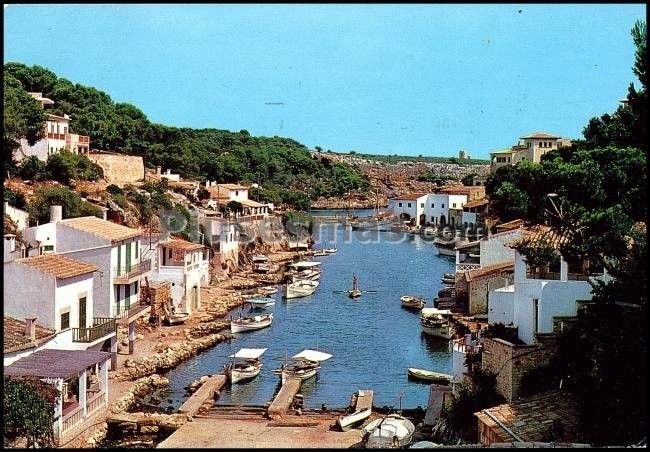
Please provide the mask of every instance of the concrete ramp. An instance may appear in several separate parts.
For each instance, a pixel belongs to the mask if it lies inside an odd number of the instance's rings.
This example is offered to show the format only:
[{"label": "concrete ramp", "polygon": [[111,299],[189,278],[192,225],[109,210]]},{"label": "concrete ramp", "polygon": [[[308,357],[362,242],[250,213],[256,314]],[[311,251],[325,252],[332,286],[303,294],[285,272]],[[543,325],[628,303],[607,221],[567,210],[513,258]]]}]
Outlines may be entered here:
[{"label": "concrete ramp", "polygon": [[283,417],[290,408],[294,398],[299,391],[301,386],[301,380],[298,378],[288,378],[282,386],[280,390],[272,402],[267,411],[269,418],[273,420]]},{"label": "concrete ramp", "polygon": [[356,402],[355,411],[364,410],[369,408],[372,409],[372,406],[374,394],[373,390],[359,390]]},{"label": "concrete ramp", "polygon": [[207,401],[213,399],[216,392],[220,391],[227,381],[226,375],[222,374],[218,374],[211,377],[190,397],[185,401],[178,411],[179,413],[194,417],[203,404]]},{"label": "concrete ramp", "polygon": [[433,426],[439,417],[446,399],[451,396],[451,391],[450,387],[436,384],[430,384],[430,392],[427,409],[423,423],[426,426]]}]

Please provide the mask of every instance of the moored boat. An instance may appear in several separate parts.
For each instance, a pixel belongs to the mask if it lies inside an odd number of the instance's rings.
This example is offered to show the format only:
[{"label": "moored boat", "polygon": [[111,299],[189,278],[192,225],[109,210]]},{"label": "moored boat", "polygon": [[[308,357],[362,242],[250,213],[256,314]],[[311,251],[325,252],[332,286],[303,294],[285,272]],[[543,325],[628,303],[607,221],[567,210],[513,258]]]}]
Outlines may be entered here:
[{"label": "moored boat", "polygon": [[265,297],[257,297],[249,300],[248,301],[252,308],[265,308],[270,307],[275,305],[275,301],[273,298]]},{"label": "moored boat", "polygon": [[448,384],[452,377],[451,375],[427,370],[415,368],[408,368],[408,376],[414,378],[422,380],[434,382],[439,383]]},{"label": "moored boat", "polygon": [[348,431],[358,425],[370,416],[372,412],[373,390],[360,390],[353,396],[354,404],[354,411],[340,416],[337,420],[337,424],[343,432]]},{"label": "moored boat", "polygon": [[280,369],[275,369],[274,373],[281,375],[281,383],[284,384],[287,378],[298,378],[302,381],[304,381],[315,376],[320,367],[320,363],[331,358],[331,354],[313,350],[306,349],[290,358],[296,362],[289,364],[285,363]]},{"label": "moored boat", "polygon": [[439,337],[445,339],[451,339],[453,335],[453,328],[448,320],[444,319],[440,316],[436,317],[427,317],[421,316],[421,323],[422,331],[427,334],[435,337]]},{"label": "moored boat", "polygon": [[258,294],[266,296],[272,295],[278,292],[278,288],[276,287],[262,287],[257,289]]},{"label": "moored boat", "polygon": [[348,290],[348,294],[349,298],[356,298],[360,297],[362,293],[361,290],[357,289],[350,289],[352,290]]},{"label": "moored boat", "polygon": [[292,282],[296,282],[302,280],[310,280],[314,281],[319,279],[321,275],[321,271],[317,269],[310,269],[306,270],[303,270],[292,276]]},{"label": "moored boat", "polygon": [[455,277],[449,277],[446,275],[440,280],[444,283],[447,284],[455,284]]},{"label": "moored boat", "polygon": [[337,252],[339,250],[336,248],[327,248],[322,250],[327,254],[333,254]]},{"label": "moored boat", "polygon": [[270,314],[260,315],[252,317],[241,317],[237,319],[233,319],[231,322],[231,332],[235,333],[240,332],[250,331],[260,329],[270,326],[272,322],[273,318],[273,314],[271,312]]},{"label": "moored boat", "polygon": [[425,306],[426,302],[423,298],[409,295],[405,295],[400,298],[402,306],[406,308],[421,309]]},{"label": "moored boat", "polygon": [[234,384],[242,381],[249,380],[257,376],[260,372],[263,365],[259,358],[268,348],[258,349],[241,348],[237,353],[228,356],[234,360],[225,366],[224,369],[231,383]]},{"label": "moored boat", "polygon": [[180,313],[170,314],[167,318],[168,323],[171,325],[181,324],[183,323],[189,318],[190,314],[186,312],[184,312]]},{"label": "moored boat", "polygon": [[285,298],[290,299],[304,297],[311,295],[314,293],[319,284],[319,281],[305,280],[299,280],[297,281],[286,285],[286,289]]}]

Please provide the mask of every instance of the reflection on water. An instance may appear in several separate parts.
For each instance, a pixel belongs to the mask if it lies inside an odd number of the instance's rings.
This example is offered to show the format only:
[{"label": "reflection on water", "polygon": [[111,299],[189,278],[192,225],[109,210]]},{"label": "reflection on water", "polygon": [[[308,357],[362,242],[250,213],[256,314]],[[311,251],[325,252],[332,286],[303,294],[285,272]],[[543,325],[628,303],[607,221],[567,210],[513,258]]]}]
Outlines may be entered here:
[{"label": "reflection on water", "polygon": [[[274,295],[277,304],[268,310],[275,314],[270,328],[246,333],[238,333],[230,344],[223,344],[205,352],[167,374],[172,388],[169,396],[177,406],[182,402],[187,384],[203,375],[217,373],[228,360],[228,356],[242,347],[267,347],[268,351],[261,357],[264,366],[260,375],[253,380],[224,390],[218,403],[231,404],[264,405],[270,401],[279,388],[280,376],[271,372],[284,362],[286,355],[291,356],[306,348],[318,349],[332,354],[333,358],[323,363],[316,378],[304,382],[301,390],[306,408],[318,408],[324,403],[330,407],[346,407],[352,393],[365,388],[375,390],[375,405],[393,405],[399,393],[403,392],[402,407],[407,408],[425,406],[428,398],[428,387],[407,378],[407,367],[414,367],[447,373],[451,372],[451,356],[448,341],[424,335],[421,331],[418,312],[401,308],[400,297],[405,294],[424,296],[431,308],[433,298],[442,287],[441,274],[452,271],[453,261],[438,256],[434,246],[418,236],[381,232],[343,230],[330,225],[323,230],[316,248],[325,241],[338,248],[338,252],[329,256],[314,258],[322,262],[323,273],[315,295],[289,301],[282,300],[280,293]],[[350,288],[353,272],[358,276],[360,289],[377,291],[352,300],[343,291]]]}]

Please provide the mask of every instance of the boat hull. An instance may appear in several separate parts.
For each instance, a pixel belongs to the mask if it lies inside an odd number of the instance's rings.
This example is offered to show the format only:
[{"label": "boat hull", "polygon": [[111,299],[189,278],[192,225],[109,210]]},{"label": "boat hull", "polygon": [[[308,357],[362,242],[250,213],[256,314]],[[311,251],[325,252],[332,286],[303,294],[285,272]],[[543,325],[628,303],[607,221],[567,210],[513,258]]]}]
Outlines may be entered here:
[{"label": "boat hull", "polygon": [[357,411],[348,415],[342,416],[337,419],[337,424],[342,431],[345,432],[350,430],[357,426],[371,415],[371,407],[366,409]]},{"label": "boat hull", "polygon": [[[285,296],[286,299],[291,299],[305,297],[313,294],[318,286],[320,284],[316,281],[304,281],[302,280],[292,284],[287,285]],[[299,284],[302,282],[308,282],[308,284]]]},{"label": "boat hull", "polygon": [[421,380],[448,384],[452,376],[446,374],[419,369],[415,368],[408,368],[408,375],[409,377]]},{"label": "boat hull", "polygon": [[172,315],[168,317],[168,323],[171,325],[181,324],[185,322],[189,317],[189,314],[172,314]]},{"label": "boat hull", "polygon": [[231,366],[227,367],[226,373],[232,384],[250,380],[254,378],[261,373],[262,364],[258,366],[252,366],[252,365],[245,369],[238,369]]},{"label": "boat hull", "polygon": [[256,330],[268,327],[271,325],[273,317],[270,313],[268,318],[258,321],[247,323],[241,323],[234,320],[231,323],[231,332],[235,333],[239,332],[243,332]]},{"label": "boat hull", "polygon": [[281,376],[281,383],[284,384],[288,378],[298,378],[302,381],[309,379],[314,377],[317,373],[318,367],[313,369],[309,369],[304,371],[296,372],[292,372],[282,371]]},{"label": "boat hull", "polygon": [[422,331],[428,335],[445,339],[451,339],[453,335],[453,328],[448,324],[444,324],[441,326],[428,326],[422,323]]},{"label": "boat hull", "polygon": [[[409,420],[397,415],[389,415],[384,419],[378,419],[368,424],[362,431],[369,434],[365,445],[366,448],[397,448],[406,446],[411,442],[415,427]],[[396,435],[398,429],[397,425],[400,425],[406,432],[401,431],[401,435]]]},{"label": "boat hull", "polygon": [[417,309],[421,309],[425,306],[426,302],[424,300],[413,297],[408,296],[404,296],[400,298],[401,302],[401,303],[404,308]]}]

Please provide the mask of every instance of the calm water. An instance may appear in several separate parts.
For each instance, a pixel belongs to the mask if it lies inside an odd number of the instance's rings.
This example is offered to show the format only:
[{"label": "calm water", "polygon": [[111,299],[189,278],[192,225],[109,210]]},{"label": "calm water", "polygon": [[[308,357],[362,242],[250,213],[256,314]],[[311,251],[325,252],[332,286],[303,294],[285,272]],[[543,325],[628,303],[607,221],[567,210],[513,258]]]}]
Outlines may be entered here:
[{"label": "calm water", "polygon": [[[452,261],[438,255],[432,244],[417,236],[404,236],[394,233],[344,230],[339,224],[322,225],[317,241],[339,248],[337,254],[314,258],[323,262],[320,285],[314,295],[287,302],[275,293],[276,305],[268,310],[275,314],[271,327],[253,332],[236,334],[236,339],[207,351],[168,373],[172,391],[169,397],[177,407],[182,402],[185,385],[202,375],[218,373],[228,360],[227,356],[242,347],[268,347],[262,358],[264,366],[260,375],[252,381],[223,391],[218,403],[262,405],[271,400],[279,388],[279,377],[270,371],[282,364],[286,352],[290,356],[306,348],[316,348],[334,356],[323,364],[316,378],[304,383],[301,391],[306,407],[320,407],[321,402],[332,408],[347,406],[352,393],[363,388],[374,389],[376,406],[393,405],[403,391],[402,408],[425,407],[428,399],[428,385],[408,380],[407,367],[416,367],[451,373],[451,358],[447,341],[426,336],[421,333],[418,313],[401,308],[399,297],[406,293],[425,296],[429,304],[442,286],[440,279],[443,273],[451,271]],[[376,290],[378,293],[366,293],[356,300],[349,299],[346,293],[334,293],[351,287],[352,272],[358,274],[360,289]]]},{"label": "calm water", "polygon": [[[338,216],[345,217],[348,213],[348,209],[313,209],[308,213],[314,217],[321,216]],[[367,208],[363,209],[351,209],[350,214],[361,217],[370,216],[375,215],[375,210],[371,208]],[[379,211],[383,212],[387,209],[383,208],[380,208]]]}]

